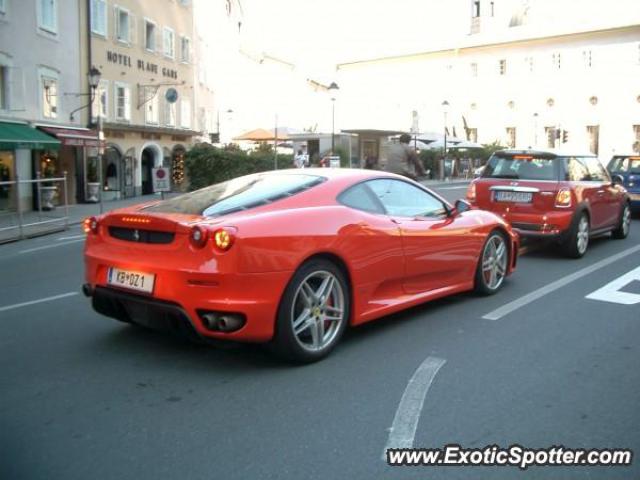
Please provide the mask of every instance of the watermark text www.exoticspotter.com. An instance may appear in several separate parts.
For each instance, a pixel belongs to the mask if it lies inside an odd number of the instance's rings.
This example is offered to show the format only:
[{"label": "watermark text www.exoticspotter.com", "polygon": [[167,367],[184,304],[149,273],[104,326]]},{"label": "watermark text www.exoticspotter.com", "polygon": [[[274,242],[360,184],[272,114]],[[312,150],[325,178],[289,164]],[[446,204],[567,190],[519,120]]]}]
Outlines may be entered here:
[{"label": "watermark text www.exoticspotter.com", "polygon": [[524,470],[533,466],[627,466],[632,464],[633,458],[633,451],[629,449],[574,449],[561,446],[555,446],[539,449],[526,448],[516,444],[505,449],[495,445],[490,445],[483,448],[464,448],[456,444],[450,444],[438,449],[397,449],[391,448],[386,451],[387,463],[392,466],[514,466]]}]

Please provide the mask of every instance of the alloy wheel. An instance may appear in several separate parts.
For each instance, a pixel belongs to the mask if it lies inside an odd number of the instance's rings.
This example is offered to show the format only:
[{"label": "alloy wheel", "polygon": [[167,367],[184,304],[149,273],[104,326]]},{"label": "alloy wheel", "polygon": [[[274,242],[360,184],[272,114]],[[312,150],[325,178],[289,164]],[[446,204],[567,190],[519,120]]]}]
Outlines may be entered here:
[{"label": "alloy wheel", "polygon": [[332,272],[325,271],[317,271],[308,275],[300,284],[294,295],[290,315],[294,336],[299,345],[304,349],[311,352],[321,351],[331,345],[336,337],[345,318],[345,295],[341,283]]},{"label": "alloy wheel", "polygon": [[623,212],[622,227],[622,232],[625,238],[628,234],[630,229],[631,217],[631,213],[630,206],[626,205]]},{"label": "alloy wheel", "polygon": [[505,241],[501,235],[495,234],[489,240],[485,246],[482,259],[482,275],[485,285],[491,290],[495,290],[500,287],[505,277],[507,269],[507,249]]},{"label": "alloy wheel", "polygon": [[576,237],[577,245],[577,250],[581,255],[585,253],[587,249],[589,241],[589,222],[586,216],[584,214],[579,221],[577,233]]}]

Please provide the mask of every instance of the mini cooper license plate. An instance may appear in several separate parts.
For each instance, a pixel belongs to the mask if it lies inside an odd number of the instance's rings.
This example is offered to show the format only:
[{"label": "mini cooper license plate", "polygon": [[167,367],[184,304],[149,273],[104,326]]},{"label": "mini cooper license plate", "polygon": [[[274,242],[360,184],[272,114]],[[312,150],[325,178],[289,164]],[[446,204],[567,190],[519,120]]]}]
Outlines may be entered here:
[{"label": "mini cooper license plate", "polygon": [[532,199],[532,193],[528,192],[504,191],[495,191],[494,195],[495,201],[500,202],[528,203],[531,203]]},{"label": "mini cooper license plate", "polygon": [[155,275],[146,273],[123,270],[111,267],[108,271],[107,284],[124,288],[152,294],[155,281]]}]

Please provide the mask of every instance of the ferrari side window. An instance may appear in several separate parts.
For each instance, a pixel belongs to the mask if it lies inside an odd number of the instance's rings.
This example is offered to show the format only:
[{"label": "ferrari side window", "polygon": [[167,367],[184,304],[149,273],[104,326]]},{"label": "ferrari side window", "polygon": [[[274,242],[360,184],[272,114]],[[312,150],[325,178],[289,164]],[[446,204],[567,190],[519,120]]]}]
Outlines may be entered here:
[{"label": "ferrari side window", "polygon": [[408,217],[439,217],[445,214],[447,210],[441,201],[427,192],[415,186],[403,181],[392,179],[377,179],[367,183],[384,207],[389,215]]},{"label": "ferrari side window", "polygon": [[383,206],[366,184],[362,183],[348,189],[339,195],[338,200],[339,202],[348,207],[368,212],[381,214],[385,213]]}]

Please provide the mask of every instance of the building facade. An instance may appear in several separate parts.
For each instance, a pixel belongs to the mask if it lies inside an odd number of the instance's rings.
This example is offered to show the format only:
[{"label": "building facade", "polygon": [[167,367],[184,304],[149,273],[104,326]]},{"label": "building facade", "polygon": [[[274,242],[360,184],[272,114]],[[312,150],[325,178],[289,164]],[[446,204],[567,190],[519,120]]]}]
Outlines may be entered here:
[{"label": "building facade", "polygon": [[[451,6],[467,3],[468,8],[451,8],[455,12],[467,12],[457,22],[468,22],[469,26],[465,34],[422,52],[375,59],[366,59],[337,65],[341,90],[351,92],[349,119],[354,124],[356,118],[377,119],[377,126],[409,129],[412,111],[418,112],[421,128],[426,131],[441,131],[470,141],[485,143],[498,142],[507,147],[570,147],[595,153],[604,161],[614,153],[631,152],[640,142],[640,37],[640,10],[635,2],[624,0],[603,7],[603,2],[588,0],[579,3],[565,1],[455,0]],[[448,15],[447,9],[437,15]],[[441,21],[453,21],[449,16]]]},{"label": "building facade", "polygon": [[[72,114],[88,102],[84,83],[81,78],[79,38],[81,34],[78,0],[0,0],[0,181],[28,180],[48,176],[61,177],[66,173],[68,180],[68,202],[82,201],[82,167],[88,147],[97,145],[96,133],[86,129],[79,115]],[[23,210],[35,208],[36,196],[31,188],[22,188],[19,201],[8,186],[0,189],[0,208],[14,210],[19,202]]]},{"label": "building facade", "polygon": [[171,168],[174,188],[181,189],[184,173],[184,155],[189,145],[200,136],[196,120],[198,109],[194,85],[194,18],[192,0],[83,0],[80,5],[80,16],[86,23],[87,34],[81,37],[81,70],[86,71],[95,66],[101,73],[101,80],[92,107],[87,113],[86,122],[100,122],[104,135],[105,148],[100,162],[96,151],[90,156],[85,173],[87,184],[100,180],[104,198],[122,198],[152,193],[152,168],[163,166]]}]

